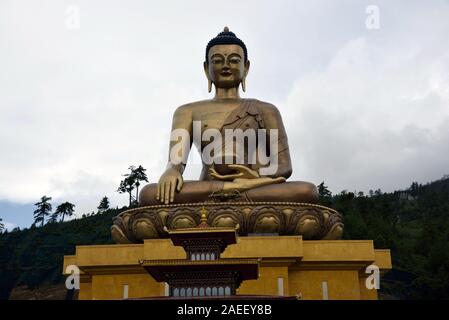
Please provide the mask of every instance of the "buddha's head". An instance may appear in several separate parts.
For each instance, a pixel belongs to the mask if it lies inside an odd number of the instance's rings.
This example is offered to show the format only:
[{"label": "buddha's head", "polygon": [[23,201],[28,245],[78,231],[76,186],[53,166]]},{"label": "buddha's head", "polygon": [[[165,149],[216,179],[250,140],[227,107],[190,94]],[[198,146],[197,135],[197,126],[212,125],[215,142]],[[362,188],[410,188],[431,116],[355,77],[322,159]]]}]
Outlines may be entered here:
[{"label": "buddha's head", "polygon": [[213,83],[216,88],[229,88],[238,87],[242,82],[242,88],[245,92],[245,79],[249,70],[250,63],[248,59],[246,46],[243,41],[236,37],[234,33],[229,31],[228,27],[225,27],[223,32],[219,33],[216,37],[210,40],[206,48],[206,55],[204,64],[204,68],[209,84],[209,91],[210,93]]}]

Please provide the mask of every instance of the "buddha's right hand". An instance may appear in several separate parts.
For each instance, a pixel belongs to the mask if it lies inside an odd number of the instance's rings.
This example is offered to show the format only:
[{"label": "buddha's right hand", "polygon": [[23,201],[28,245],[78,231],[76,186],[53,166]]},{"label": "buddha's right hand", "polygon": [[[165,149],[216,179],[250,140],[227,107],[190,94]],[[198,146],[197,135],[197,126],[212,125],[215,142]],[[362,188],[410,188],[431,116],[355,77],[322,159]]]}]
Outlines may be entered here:
[{"label": "buddha's right hand", "polygon": [[157,200],[160,200],[163,204],[168,204],[174,201],[175,190],[179,192],[183,185],[183,181],[182,174],[177,170],[173,168],[168,168],[164,173],[159,180],[157,187]]}]

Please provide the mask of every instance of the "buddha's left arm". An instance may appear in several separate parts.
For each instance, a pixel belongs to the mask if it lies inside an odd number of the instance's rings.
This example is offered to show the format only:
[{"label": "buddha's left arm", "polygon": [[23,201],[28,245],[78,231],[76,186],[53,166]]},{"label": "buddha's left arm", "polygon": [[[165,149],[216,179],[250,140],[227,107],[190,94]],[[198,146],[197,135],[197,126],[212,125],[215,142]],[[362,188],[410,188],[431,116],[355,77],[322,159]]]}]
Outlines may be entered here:
[{"label": "buddha's left arm", "polygon": [[[277,150],[277,168],[273,174],[263,175],[274,178],[279,177],[283,177],[286,179],[290,177],[292,173],[291,157],[289,151],[288,141],[281,115],[277,108],[273,105],[269,104],[263,111],[263,117],[265,125],[267,132],[267,143],[270,143],[269,147],[270,155],[273,151]],[[273,129],[277,129],[277,139],[271,142],[271,134],[273,134]],[[276,155],[271,155],[272,158],[276,158]],[[276,162],[274,162],[275,167],[276,169]],[[275,145],[275,144],[277,144],[277,149]]]}]

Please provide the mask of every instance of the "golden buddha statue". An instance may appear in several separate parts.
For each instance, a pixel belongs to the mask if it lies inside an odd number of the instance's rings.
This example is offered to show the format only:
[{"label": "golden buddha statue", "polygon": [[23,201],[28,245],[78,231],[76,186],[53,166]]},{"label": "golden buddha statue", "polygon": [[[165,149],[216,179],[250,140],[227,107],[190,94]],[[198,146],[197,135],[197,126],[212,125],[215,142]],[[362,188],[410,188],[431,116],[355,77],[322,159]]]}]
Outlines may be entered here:
[{"label": "golden buddha statue", "polygon": [[[210,93],[213,84],[215,88],[215,98],[182,105],[175,112],[173,117],[172,132],[181,129],[186,131],[189,137],[193,136],[193,122],[198,122],[201,126],[201,135],[206,130],[216,129],[224,134],[225,130],[241,129],[244,134],[248,130],[256,131],[265,128],[268,136],[274,128],[279,136],[273,143],[277,144],[276,149],[271,145],[264,148],[271,150],[277,149],[277,169],[267,175],[260,174],[261,163],[247,163],[248,155],[244,155],[243,163],[220,164],[203,162],[203,170],[199,181],[184,181],[182,176],[186,163],[174,164],[170,161],[158,184],[149,184],[142,189],[139,198],[139,205],[143,206],[147,205],[206,201],[211,193],[239,191],[243,199],[250,201],[294,201],[312,203],[317,202],[318,196],[316,186],[308,182],[286,182],[292,173],[292,168],[287,138],[281,116],[277,108],[272,104],[254,99],[242,99],[239,94],[240,84],[244,92],[246,88],[245,82],[250,66],[245,43],[226,28],[207,44],[204,68],[208,81]],[[201,153],[211,142],[201,143],[190,138],[188,151],[193,142]],[[171,140],[170,151],[174,148],[177,141]],[[186,160],[189,154],[181,154],[180,158]]]},{"label": "golden buddha statue", "polygon": [[[274,105],[254,99],[242,99],[239,94],[239,87],[246,91],[246,79],[250,66],[247,49],[243,41],[226,28],[207,44],[204,67],[210,93],[215,86],[215,98],[182,105],[174,112],[168,165],[157,184],[147,184],[139,193],[139,208],[126,211],[115,218],[111,233],[117,243],[141,242],[145,238],[168,237],[167,229],[196,227],[200,222],[201,216],[200,209],[207,203],[209,213],[208,224],[213,227],[237,227],[240,235],[246,235],[251,233],[300,234],[306,239],[336,239],[341,237],[343,226],[340,214],[332,209],[317,205],[318,193],[315,184],[299,181],[286,182],[292,173],[292,168],[287,137],[280,113]],[[201,155],[203,168],[199,181],[184,181],[182,176],[192,144],[196,146]]]}]

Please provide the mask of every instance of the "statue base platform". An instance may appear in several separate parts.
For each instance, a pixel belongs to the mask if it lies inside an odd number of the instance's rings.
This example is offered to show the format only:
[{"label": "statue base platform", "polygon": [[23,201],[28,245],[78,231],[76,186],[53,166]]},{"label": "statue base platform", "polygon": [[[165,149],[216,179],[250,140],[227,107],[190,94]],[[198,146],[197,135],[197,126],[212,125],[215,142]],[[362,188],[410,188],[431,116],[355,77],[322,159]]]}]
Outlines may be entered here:
[{"label": "statue base platform", "polygon": [[300,235],[306,240],[335,240],[341,238],[343,230],[342,215],[335,210],[327,207],[315,204],[295,202],[250,202],[229,200],[225,202],[206,202],[179,204],[145,206],[125,211],[114,218],[114,223],[111,229],[112,238],[118,244],[141,243],[146,239],[168,238],[168,230],[173,230],[185,228],[195,228],[200,222],[202,206],[207,208],[207,224],[213,227],[228,227],[237,228],[238,235],[243,236],[254,234]]},{"label": "statue base platform", "polygon": [[[365,284],[366,279],[370,274],[365,273],[367,266],[374,264],[382,271],[391,269],[390,250],[375,250],[371,240],[303,240],[302,236],[239,236],[236,243],[228,246],[220,259],[231,259],[254,258],[259,259],[259,272],[258,279],[244,281],[237,290],[235,297],[264,296],[296,297],[306,300],[320,300],[324,299],[339,300],[366,300],[378,298],[377,289],[368,289]],[[76,255],[64,256],[64,271],[70,265],[76,265],[81,269],[79,300],[101,299],[128,299],[155,298],[167,296],[169,291],[168,285],[156,281],[144,268],[142,261],[152,261],[186,259],[186,254],[182,248],[174,246],[170,239],[149,239],[140,244],[129,244],[76,246]]]}]

